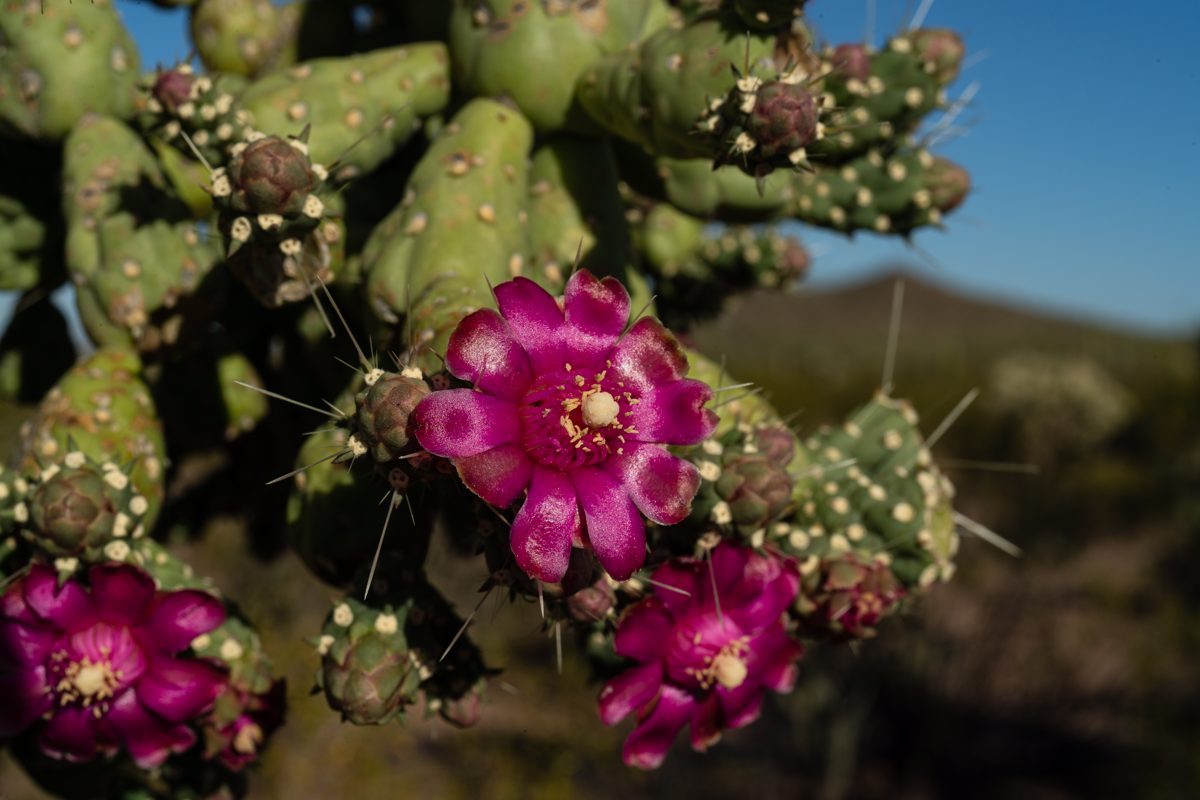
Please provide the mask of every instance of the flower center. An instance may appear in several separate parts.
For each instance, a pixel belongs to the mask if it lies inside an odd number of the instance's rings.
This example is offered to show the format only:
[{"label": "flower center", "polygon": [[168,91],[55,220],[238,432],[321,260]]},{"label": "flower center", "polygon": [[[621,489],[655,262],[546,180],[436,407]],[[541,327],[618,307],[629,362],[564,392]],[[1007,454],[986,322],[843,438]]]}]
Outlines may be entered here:
[{"label": "flower center", "polygon": [[108,705],[106,701],[112,698],[121,684],[122,671],[114,668],[107,660],[94,661],[86,656],[77,661],[68,660],[65,652],[55,653],[55,660],[60,664],[59,678],[54,688],[61,706],[76,703],[86,708],[96,705],[98,715],[107,711]]},{"label": "flower center", "polygon": [[232,747],[235,752],[245,755],[250,755],[256,753],[263,740],[264,736],[262,729],[257,724],[249,723],[240,728],[236,733],[232,742]]},{"label": "flower center", "polygon": [[564,470],[601,463],[613,452],[621,455],[628,436],[638,433],[631,423],[632,409],[639,401],[622,382],[609,377],[607,369],[598,371],[593,368],[576,368],[567,362],[561,371],[542,376],[531,386],[519,408],[522,425],[522,444],[527,453],[541,465]]},{"label": "flower center", "polygon": [[727,689],[734,689],[742,685],[748,673],[747,665],[737,652],[731,650],[727,648],[720,651],[714,659],[710,669],[717,683]]}]

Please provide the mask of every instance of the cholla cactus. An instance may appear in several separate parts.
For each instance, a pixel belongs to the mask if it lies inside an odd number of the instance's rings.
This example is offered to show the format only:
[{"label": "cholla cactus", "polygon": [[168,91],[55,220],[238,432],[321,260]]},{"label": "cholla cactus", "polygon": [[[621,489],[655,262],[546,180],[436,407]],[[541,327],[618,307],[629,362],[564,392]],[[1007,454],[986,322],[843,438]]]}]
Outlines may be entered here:
[{"label": "cholla cactus", "polygon": [[[0,347],[0,394],[17,403],[38,403],[0,480],[0,689],[0,730],[28,769],[109,797],[234,797],[284,717],[285,688],[252,621],[168,545],[184,532],[199,546],[218,517],[268,540],[286,535],[299,559],[339,596],[313,641],[318,685],[332,709],[354,725],[403,720],[418,710],[462,728],[486,716],[491,663],[424,566],[437,529],[479,560],[481,591],[540,605],[546,633],[580,640],[605,685],[599,704],[603,723],[637,715],[623,758],[642,769],[659,765],[682,726],[698,750],[754,720],[767,694],[791,690],[805,646],[865,638],[935,583],[952,577],[957,543],[952,488],[923,443],[912,408],[881,393],[841,426],[798,438],[767,400],[728,377],[723,367],[683,348],[689,327],[717,314],[733,293],[790,290],[812,266],[792,220],[841,232],[901,236],[943,225],[971,187],[967,171],[931,153],[922,131],[962,67],[963,42],[950,30],[906,30],[877,51],[867,43],[816,45],[800,0],[507,0],[383,3],[156,0],[163,7],[185,6],[198,59],[146,74],[112,4],[11,1],[0,21],[0,288],[27,293]],[[69,278],[91,350],[76,364],[65,321],[43,299]]]}]

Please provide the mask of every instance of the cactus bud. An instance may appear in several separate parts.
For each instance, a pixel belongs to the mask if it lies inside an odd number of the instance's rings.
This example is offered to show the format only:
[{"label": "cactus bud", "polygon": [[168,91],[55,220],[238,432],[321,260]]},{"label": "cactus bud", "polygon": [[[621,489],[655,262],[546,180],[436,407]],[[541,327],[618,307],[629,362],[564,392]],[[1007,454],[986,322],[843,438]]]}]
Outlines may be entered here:
[{"label": "cactus bud", "polygon": [[785,467],[760,454],[737,454],[726,463],[716,485],[717,493],[729,506],[734,524],[749,529],[761,527],[785,512],[791,497],[791,480]]},{"label": "cactus bud", "polygon": [[394,611],[390,605],[381,610],[371,608],[351,598],[344,598],[328,616],[318,646],[322,660],[317,680],[332,708],[341,713],[343,719],[357,725],[382,724],[392,720],[416,700],[421,678],[410,652],[404,630],[409,607]]},{"label": "cactus bud", "polygon": [[320,182],[312,169],[309,158],[281,137],[269,136],[250,143],[231,163],[229,171],[234,187],[231,203],[234,209],[244,213],[295,216],[302,212],[307,198]]},{"label": "cactus bud", "polygon": [[932,206],[944,212],[948,212],[958,207],[965,199],[970,189],[970,178],[965,169],[943,158],[935,158],[926,173],[925,184],[932,196]]},{"label": "cactus bud", "polygon": [[852,555],[847,555],[826,561],[803,584],[795,605],[802,629],[810,635],[824,635],[842,639],[856,639],[869,638],[875,634],[874,626],[893,611],[905,594],[889,568],[880,562],[867,563]]},{"label": "cactus bud", "polygon": [[386,373],[356,397],[357,412],[355,418],[360,436],[376,460],[380,462],[390,461],[405,451],[413,441],[410,431],[410,418],[414,408],[431,390],[423,379],[409,377],[396,373]]},{"label": "cactus bud", "polygon": [[923,29],[912,32],[909,36],[914,52],[940,86],[945,86],[953,82],[959,74],[965,52],[965,46],[960,36],[953,31],[946,29]]},{"label": "cactus bud", "polygon": [[833,50],[831,60],[834,67],[847,79],[856,79],[863,82],[867,81],[870,75],[870,56],[865,46],[858,43],[849,43],[840,45]]}]

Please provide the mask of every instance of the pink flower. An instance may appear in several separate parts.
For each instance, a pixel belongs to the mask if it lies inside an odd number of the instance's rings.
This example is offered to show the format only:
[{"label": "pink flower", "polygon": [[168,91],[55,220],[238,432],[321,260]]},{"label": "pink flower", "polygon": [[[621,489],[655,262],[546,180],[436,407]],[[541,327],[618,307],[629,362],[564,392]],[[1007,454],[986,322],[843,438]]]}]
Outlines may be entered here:
[{"label": "pink flower", "polygon": [[499,312],[484,308],[463,319],[451,338],[445,363],[453,374],[476,388],[435,391],[421,401],[413,415],[415,435],[423,448],[453,460],[464,483],[484,500],[501,508],[528,494],[512,525],[511,546],[519,568],[540,581],[557,582],[565,575],[572,545],[590,547],[605,570],[616,579],[626,579],[643,564],[645,555],[645,517],[668,526],[686,518],[700,482],[695,466],[669,453],[663,445],[690,445],[705,439],[716,425],[716,416],[704,407],[713,394],[707,384],[686,378],[687,360],[675,339],[656,319],[642,318],[625,333],[631,301],[623,286],[613,278],[599,280],[582,269],[569,279],[561,303],[529,279],[519,277],[495,288]]},{"label": "pink flower", "polygon": [[212,630],[224,620],[224,608],[218,600],[201,591],[158,592],[150,575],[131,565],[109,563],[90,568],[90,592],[73,579],[59,586],[55,571],[39,564],[7,588],[0,602],[0,737],[16,734],[44,718],[37,743],[46,755],[71,761],[86,761],[124,746],[140,767],[151,767],[162,763],[171,753],[190,749],[197,737],[188,725],[211,706],[227,681],[224,670],[204,660],[176,657],[197,636]]},{"label": "pink flower", "polygon": [[724,730],[742,727],[757,719],[766,689],[787,693],[793,687],[803,647],[787,635],[782,615],[795,599],[801,581],[795,563],[757,554],[749,549],[726,542],[711,551],[712,565],[690,557],[669,562],[655,571],[654,582],[673,587],[678,591],[662,590],[629,608],[621,618],[615,636],[616,653],[641,663],[608,682],[600,694],[599,710],[602,721],[611,726],[636,711],[638,723],[624,744],[622,755],[627,765],[648,769],[659,767],[678,732],[690,722],[692,748],[700,752],[718,740]]}]

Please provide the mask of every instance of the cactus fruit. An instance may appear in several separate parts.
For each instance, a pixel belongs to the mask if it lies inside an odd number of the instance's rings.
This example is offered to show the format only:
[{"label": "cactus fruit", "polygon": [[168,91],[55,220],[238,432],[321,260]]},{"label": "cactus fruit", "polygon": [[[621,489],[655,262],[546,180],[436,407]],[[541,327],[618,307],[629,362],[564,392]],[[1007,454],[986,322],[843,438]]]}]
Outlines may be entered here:
[{"label": "cactus fruit", "polygon": [[0,16],[0,39],[6,43],[0,51],[0,130],[31,138],[53,141],[62,140],[82,117],[89,112],[128,118],[133,114],[139,68],[137,47],[122,25],[112,0],[96,0],[90,3],[45,5],[37,0],[9,0]]}]

